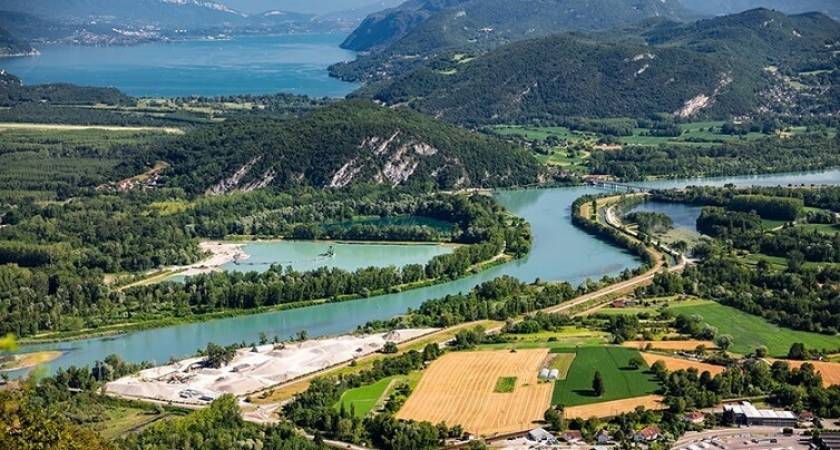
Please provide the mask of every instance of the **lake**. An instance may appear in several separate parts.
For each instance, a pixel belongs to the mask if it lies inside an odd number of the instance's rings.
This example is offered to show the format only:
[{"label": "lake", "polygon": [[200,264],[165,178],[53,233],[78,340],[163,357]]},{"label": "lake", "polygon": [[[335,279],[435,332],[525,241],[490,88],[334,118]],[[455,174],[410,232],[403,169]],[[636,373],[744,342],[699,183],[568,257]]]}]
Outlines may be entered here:
[{"label": "lake", "polygon": [[[389,265],[399,267],[411,264],[425,264],[434,256],[453,252],[453,246],[434,244],[393,244],[371,243],[342,243],[319,241],[268,241],[247,244],[242,249],[249,257],[241,261],[225,264],[222,269],[232,271],[266,271],[274,264],[293,267],[297,271],[308,271],[322,267],[337,268],[352,272],[365,267]],[[323,256],[333,247],[334,257]]]},{"label": "lake", "polygon": [[[224,344],[257,341],[260,332],[287,338],[305,329],[311,337],[346,333],[371,320],[386,319],[406,312],[407,308],[416,308],[426,300],[466,291],[480,283],[506,274],[528,282],[536,280],[561,280],[579,284],[588,278],[597,279],[607,274],[613,275],[639,264],[636,258],[591,236],[572,226],[570,219],[572,201],[583,195],[602,192],[594,187],[577,187],[500,191],[496,195],[500,203],[516,214],[525,218],[531,224],[534,240],[532,250],[525,258],[492,268],[475,275],[442,284],[399,293],[283,311],[270,312],[141,331],[119,336],[58,343],[23,346],[19,351],[63,350],[68,353],[45,366],[50,371],[71,365],[90,365],[114,352],[127,360],[137,362],[145,360],[163,363],[172,356],[183,357],[193,354],[209,342]],[[693,184],[720,185],[731,183],[738,185],[785,185],[793,182],[840,184],[840,169],[815,173],[770,175],[758,177],[728,177],[715,179],[654,182],[644,184],[653,187],[675,187]]]},{"label": "lake", "polygon": [[357,85],[329,77],[326,68],[333,63],[355,59],[355,53],[338,48],[345,36],[338,33],[264,36],[239,36],[223,41],[198,40],[169,43],[150,43],[133,46],[94,47],[86,46],[39,46],[41,56],[0,59],[0,67],[19,77],[27,84],[66,82],[82,85],[115,87],[130,95],[147,97],[202,96],[214,96],[244,94],[266,94],[283,92],[320,97],[342,97],[356,89]]}]

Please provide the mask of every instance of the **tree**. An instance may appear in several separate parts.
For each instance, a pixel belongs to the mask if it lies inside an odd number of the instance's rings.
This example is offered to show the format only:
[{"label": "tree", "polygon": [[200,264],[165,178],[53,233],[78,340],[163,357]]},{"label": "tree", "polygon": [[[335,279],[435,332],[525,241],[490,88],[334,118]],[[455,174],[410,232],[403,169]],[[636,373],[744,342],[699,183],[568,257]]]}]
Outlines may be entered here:
[{"label": "tree", "polygon": [[628,363],[630,368],[634,370],[638,370],[639,368],[644,366],[644,360],[639,356],[634,356],[634,357],[630,359],[629,363]]},{"label": "tree", "polygon": [[232,361],[235,355],[235,351],[233,347],[224,347],[211,342],[207,346],[205,352],[205,363],[208,367],[215,368],[220,368]]},{"label": "tree", "polygon": [[387,341],[384,345],[382,349],[382,353],[390,354],[397,353],[398,351],[398,347],[395,343],[391,341]]},{"label": "tree", "polygon": [[717,347],[724,351],[728,349],[732,344],[734,339],[731,335],[726,334],[720,335],[715,337],[714,342]]},{"label": "tree", "polygon": [[809,354],[804,344],[802,343],[793,343],[790,348],[788,354],[788,359],[799,360],[804,360],[809,359]]},{"label": "tree", "polygon": [[592,384],[592,389],[594,394],[599,397],[604,394],[605,388],[602,376],[599,371],[596,371],[593,377]]},{"label": "tree", "polygon": [[554,408],[548,408],[544,414],[544,419],[549,425],[553,430],[559,431],[564,428],[563,418],[561,413]]},{"label": "tree", "polygon": [[757,358],[763,358],[767,356],[768,354],[768,349],[766,346],[762,345],[758,347],[757,347],[754,353]]}]

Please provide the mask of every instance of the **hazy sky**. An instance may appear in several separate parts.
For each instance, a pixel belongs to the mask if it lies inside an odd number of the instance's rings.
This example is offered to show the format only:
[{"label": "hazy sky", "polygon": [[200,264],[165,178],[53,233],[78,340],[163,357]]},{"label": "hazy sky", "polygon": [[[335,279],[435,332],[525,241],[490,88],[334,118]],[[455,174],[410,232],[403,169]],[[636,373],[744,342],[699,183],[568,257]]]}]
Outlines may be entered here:
[{"label": "hazy sky", "polygon": [[[221,2],[232,8],[248,13],[257,13],[272,10],[281,10],[305,13],[318,14],[348,10],[367,6],[372,4],[381,2],[383,0],[221,0]],[[399,1],[393,0],[386,0],[385,3],[394,4],[399,3]]]}]

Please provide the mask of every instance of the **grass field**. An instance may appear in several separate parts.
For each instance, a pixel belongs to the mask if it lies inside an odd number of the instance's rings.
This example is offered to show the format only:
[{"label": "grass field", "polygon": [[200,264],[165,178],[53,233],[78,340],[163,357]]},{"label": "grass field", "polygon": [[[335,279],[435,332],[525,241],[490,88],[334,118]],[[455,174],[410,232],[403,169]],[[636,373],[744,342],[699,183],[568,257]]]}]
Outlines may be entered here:
[{"label": "grass field", "polygon": [[375,383],[348,390],[343,393],[340,400],[333,406],[338,410],[342,403],[347,411],[354,410],[357,417],[365,417],[378,406],[384,402],[394,387],[401,383],[407,383],[413,390],[423,373],[416,371],[406,375],[401,375],[384,378]]},{"label": "grass field", "polygon": [[589,346],[600,345],[606,343],[609,337],[607,333],[574,326],[569,326],[557,331],[546,331],[537,333],[521,335],[515,334],[509,334],[503,335],[510,340],[510,342],[495,344],[484,344],[479,347],[483,349],[511,349],[556,348],[562,349],[579,346]]},{"label": "grass field", "polygon": [[[400,419],[408,419],[436,423],[445,422],[449,425],[460,424],[466,431],[479,435],[487,435],[533,429],[535,421],[542,420],[544,412],[550,405],[552,384],[538,381],[538,373],[548,355],[547,349],[536,350],[451,352],[434,361],[423,373],[421,380],[396,417]],[[515,379],[514,394],[494,392],[499,381],[502,377]]]},{"label": "grass field", "polygon": [[840,233],[840,225],[836,224],[803,224],[797,226],[809,230],[816,230],[825,233],[831,234],[835,234]]},{"label": "grass field", "polygon": [[[614,346],[604,346],[600,347],[583,347],[575,350],[576,356],[570,368],[565,380],[558,380],[555,384],[551,403],[566,406],[572,406],[589,404],[642,396],[655,393],[660,388],[653,375],[648,370],[648,366],[643,366],[636,370],[629,368],[629,361],[635,357],[640,357],[639,352],[633,349]],[[595,396],[592,390],[592,380],[596,370],[600,372],[604,380],[605,392],[600,396]]]},{"label": "grass field", "polygon": [[512,393],[516,387],[517,377],[500,377],[497,381],[493,392],[500,393]]},{"label": "grass field", "polygon": [[704,303],[682,306],[676,306],[671,308],[675,314],[698,314],[703,317],[704,321],[717,328],[719,333],[733,335],[734,341],[729,350],[739,353],[747,353],[762,345],[766,345],[771,356],[786,356],[792,343],[803,342],[808,348],[833,350],[840,348],[840,336],[831,336],[788,329],[777,326],[760,317],[748,314],[734,308],[709,301]]}]

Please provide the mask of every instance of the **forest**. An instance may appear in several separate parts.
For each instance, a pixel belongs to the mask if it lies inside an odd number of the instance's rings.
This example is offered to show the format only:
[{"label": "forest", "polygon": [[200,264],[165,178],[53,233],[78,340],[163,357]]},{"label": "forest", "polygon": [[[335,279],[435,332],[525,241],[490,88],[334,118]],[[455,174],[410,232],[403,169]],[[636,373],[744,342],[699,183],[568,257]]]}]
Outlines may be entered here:
[{"label": "forest", "polygon": [[[0,332],[27,336],[45,331],[70,331],[118,323],[192,317],[197,314],[250,309],[321,300],[336,300],[384,293],[414,284],[458,278],[503,251],[517,258],[530,250],[531,234],[527,223],[510,215],[490,197],[479,195],[427,194],[419,195],[376,187],[361,187],[348,190],[319,190],[307,188],[285,193],[262,191],[232,196],[205,198],[190,203],[183,199],[175,201],[163,191],[138,192],[127,195],[101,195],[68,203],[30,204],[7,210],[2,217],[7,226],[0,229]],[[187,264],[204,257],[197,245],[199,238],[223,238],[230,235],[335,238],[328,231],[317,228],[323,223],[352,220],[358,217],[427,217],[451,224],[451,231],[443,232],[415,226],[364,227],[340,231],[340,237],[396,239],[434,237],[464,245],[449,254],[436,256],[425,265],[360,269],[354,272],[324,268],[302,273],[278,265],[263,273],[216,273],[192,277],[183,283],[167,283],[123,289],[103,284],[105,274],[155,270],[163,266]],[[300,229],[317,231],[315,235],[302,235]]]}]

